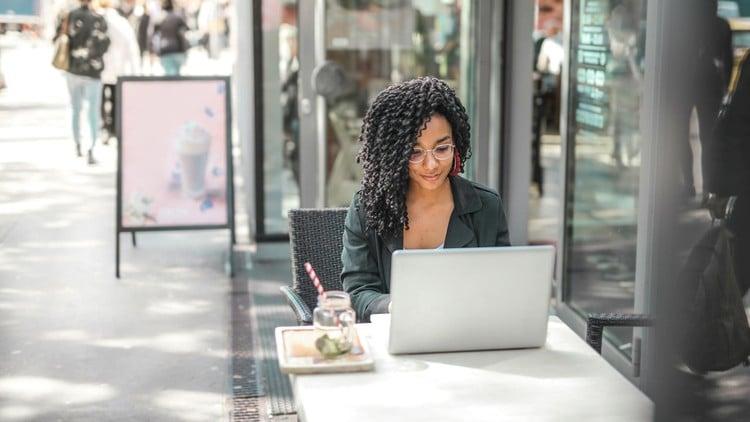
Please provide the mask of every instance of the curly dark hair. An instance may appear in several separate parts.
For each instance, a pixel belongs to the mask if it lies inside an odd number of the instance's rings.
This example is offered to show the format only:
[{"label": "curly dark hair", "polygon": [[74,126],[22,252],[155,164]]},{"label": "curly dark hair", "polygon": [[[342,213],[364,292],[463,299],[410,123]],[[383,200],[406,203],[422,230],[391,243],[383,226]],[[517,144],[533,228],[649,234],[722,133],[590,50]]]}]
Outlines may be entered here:
[{"label": "curly dark hair", "polygon": [[452,129],[453,141],[460,157],[462,168],[467,159],[471,156],[469,119],[465,109],[454,91],[443,81],[433,77],[423,77],[392,85],[380,92],[371,105],[364,119],[359,141],[362,145],[356,160],[363,166],[363,175],[360,202],[364,209],[367,229],[372,230],[380,236],[394,236],[410,226],[405,201],[409,184],[408,159],[412,149],[431,116],[439,114],[446,118]]}]

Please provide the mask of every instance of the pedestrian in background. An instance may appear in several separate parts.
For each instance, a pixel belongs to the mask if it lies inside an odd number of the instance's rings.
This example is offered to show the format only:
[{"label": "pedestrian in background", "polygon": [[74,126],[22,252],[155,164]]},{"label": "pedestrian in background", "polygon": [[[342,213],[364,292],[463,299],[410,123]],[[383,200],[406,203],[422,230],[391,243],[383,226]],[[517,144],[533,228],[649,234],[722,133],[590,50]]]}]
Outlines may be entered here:
[{"label": "pedestrian in background", "polygon": [[159,58],[164,71],[167,76],[178,76],[186,60],[186,53],[189,46],[185,34],[188,29],[187,25],[183,17],[175,12],[172,0],[162,0],[162,7],[164,14],[161,20],[155,25],[151,45],[154,52]]},{"label": "pedestrian in background", "polygon": [[197,15],[197,24],[198,30],[201,34],[201,38],[199,42],[207,51],[209,58],[218,59],[222,47],[226,44],[225,40],[228,35],[228,20],[226,14],[226,3],[215,0],[202,0]]},{"label": "pedestrian in background", "polygon": [[107,24],[104,17],[94,12],[91,7],[91,0],[79,0],[80,6],[63,16],[59,23],[56,38],[64,32],[69,36],[69,66],[66,72],[66,79],[71,101],[72,130],[78,157],[82,156],[81,147],[81,140],[80,117],[84,101],[88,104],[87,115],[91,138],[91,142],[87,157],[89,164],[95,164],[94,149],[98,137],[99,127],[99,111],[102,87],[101,74],[104,68],[104,62],[103,57],[109,46],[110,42],[107,32]]},{"label": "pedestrian in background", "polygon": [[106,133],[103,143],[107,145],[109,138],[115,136],[116,102],[116,83],[119,76],[139,74],[140,62],[140,53],[134,30],[126,18],[121,15],[115,7],[115,0],[98,0],[101,11],[107,24],[107,29],[110,40],[109,48],[103,57],[104,61],[104,68],[101,77],[103,83],[101,111],[104,129]]}]

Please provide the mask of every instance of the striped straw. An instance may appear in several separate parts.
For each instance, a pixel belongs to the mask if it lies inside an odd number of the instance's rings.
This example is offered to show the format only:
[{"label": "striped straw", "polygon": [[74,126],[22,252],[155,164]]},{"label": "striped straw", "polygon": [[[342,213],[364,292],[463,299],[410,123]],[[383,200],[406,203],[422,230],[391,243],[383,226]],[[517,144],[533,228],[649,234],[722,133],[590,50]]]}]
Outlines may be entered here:
[{"label": "striped straw", "polygon": [[305,262],[304,267],[307,272],[309,277],[313,283],[318,292],[319,296],[321,296],[325,299],[326,295],[322,285],[315,271],[312,266],[309,262]]}]

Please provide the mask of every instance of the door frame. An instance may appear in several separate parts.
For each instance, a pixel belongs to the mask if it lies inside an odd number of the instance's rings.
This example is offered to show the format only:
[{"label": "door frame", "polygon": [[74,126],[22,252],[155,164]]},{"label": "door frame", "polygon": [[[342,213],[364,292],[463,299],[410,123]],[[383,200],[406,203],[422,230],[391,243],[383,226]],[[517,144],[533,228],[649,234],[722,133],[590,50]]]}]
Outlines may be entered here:
[{"label": "door frame", "polygon": [[[689,110],[692,106],[690,95],[694,87],[688,72],[675,73],[675,69],[689,69],[693,64],[688,53],[694,48],[689,37],[684,36],[684,28],[700,24],[700,9],[696,7],[698,0],[649,0],[648,5],[647,38],[644,89],[644,112],[641,116],[641,126],[647,129],[648,139],[659,140],[642,146],[643,165],[639,189],[639,213],[637,274],[641,274],[640,294],[643,298],[643,311],[664,322],[656,327],[675,328],[674,297],[680,291],[677,269],[682,263],[672,240],[674,234],[679,228],[677,222],[680,162],[674,146],[689,139]],[[656,329],[639,329],[642,333],[641,388],[652,397],[663,394],[664,377],[675,374],[662,367],[667,354],[678,345],[669,343],[676,337],[671,333],[663,332],[657,337]]]},{"label": "door frame", "polygon": [[496,45],[500,46],[497,54],[500,58],[493,72],[498,79],[497,88],[491,90],[493,95],[497,95],[501,103],[493,113],[492,121],[497,121],[497,126],[490,129],[490,134],[498,134],[491,143],[497,145],[497,151],[491,151],[496,165],[492,165],[487,169],[488,185],[499,191],[505,208],[510,235],[511,245],[528,245],[529,191],[531,180],[532,106],[533,88],[532,74],[533,56],[533,44],[532,31],[534,23],[534,1],[526,0],[507,0],[498,6],[501,10],[497,11],[495,19],[502,21],[502,39]]},{"label": "door frame", "polygon": [[[312,73],[317,64],[321,62],[325,47],[324,43],[325,5],[324,0],[315,0],[311,1],[299,1],[298,28],[299,90],[300,144],[300,208],[322,208],[325,195],[325,122],[326,105],[324,99],[315,93],[312,86]],[[302,159],[302,157],[314,157],[314,159]],[[314,136],[312,140],[310,134]]]}]

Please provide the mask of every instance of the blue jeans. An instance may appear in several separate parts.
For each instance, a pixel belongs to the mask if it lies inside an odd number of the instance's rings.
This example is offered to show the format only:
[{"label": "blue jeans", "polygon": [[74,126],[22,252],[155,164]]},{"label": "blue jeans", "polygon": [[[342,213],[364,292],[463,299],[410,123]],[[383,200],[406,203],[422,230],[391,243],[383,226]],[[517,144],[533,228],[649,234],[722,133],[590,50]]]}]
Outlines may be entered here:
[{"label": "blue jeans", "polygon": [[179,76],[181,67],[185,64],[186,59],[186,53],[170,53],[160,56],[160,61],[163,68],[166,76]]},{"label": "blue jeans", "polygon": [[99,119],[102,84],[100,80],[73,74],[66,72],[66,80],[70,96],[72,112],[72,128],[74,141],[79,147],[81,144],[81,138],[80,117],[84,101],[88,102],[87,117],[90,131],[91,141],[90,149],[93,150],[99,133]]}]

